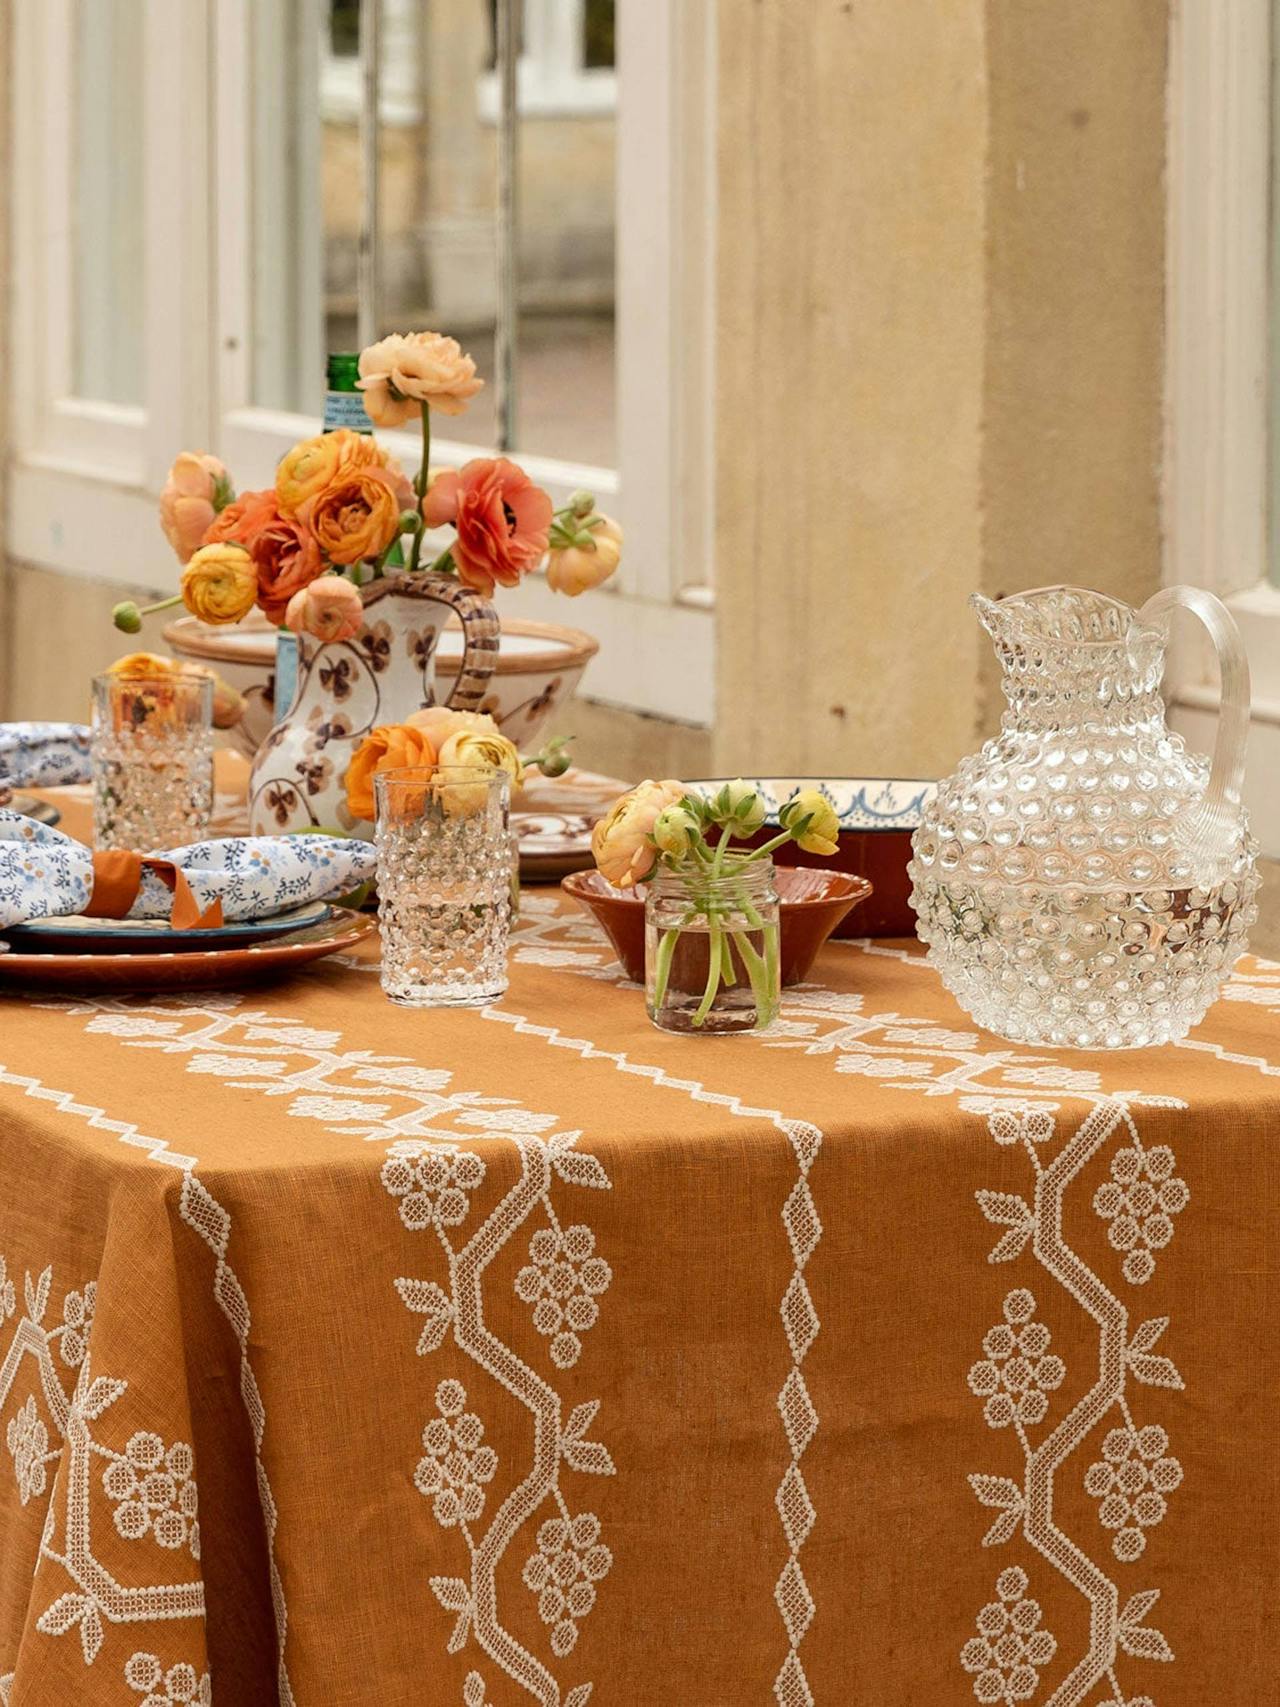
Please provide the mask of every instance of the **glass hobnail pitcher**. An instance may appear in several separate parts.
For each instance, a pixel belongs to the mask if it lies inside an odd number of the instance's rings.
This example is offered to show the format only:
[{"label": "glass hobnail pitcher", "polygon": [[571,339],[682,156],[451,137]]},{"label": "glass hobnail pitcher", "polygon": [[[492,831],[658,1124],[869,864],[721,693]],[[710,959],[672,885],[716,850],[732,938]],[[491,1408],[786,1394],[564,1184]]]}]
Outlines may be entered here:
[{"label": "glass hobnail pitcher", "polygon": [[[1083,589],[1057,585],[993,601],[977,594],[970,600],[996,645],[1008,704],[1000,733],[940,785],[914,836],[910,869],[919,934],[949,990],[980,1025],[1015,1041],[1071,1047],[1140,1047],[1180,1038],[1202,1017],[1242,949],[1256,914],[1257,860],[1240,798],[1249,707],[1248,665],[1234,620],[1218,599],[1204,590],[1180,586],[1160,592],[1136,612],[1117,600]],[[1212,767],[1168,728],[1160,688],[1171,611],[1180,605],[1201,618],[1217,649],[1222,679],[1221,712]]]}]

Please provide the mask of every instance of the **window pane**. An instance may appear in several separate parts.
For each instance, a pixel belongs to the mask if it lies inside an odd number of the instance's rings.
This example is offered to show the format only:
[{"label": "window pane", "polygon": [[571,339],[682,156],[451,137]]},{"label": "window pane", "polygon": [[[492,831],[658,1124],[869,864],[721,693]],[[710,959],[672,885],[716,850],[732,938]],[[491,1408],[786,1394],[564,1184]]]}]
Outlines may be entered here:
[{"label": "window pane", "polygon": [[[459,338],[487,383],[464,415],[437,424],[439,435],[489,449],[495,438],[497,84],[493,69],[494,0],[382,0],[379,159],[380,331],[438,330]],[[614,118],[611,94],[584,74],[585,30],[611,29],[612,6],[583,8],[585,0],[525,0],[521,84],[518,276],[517,451],[610,465],[614,459]],[[357,253],[362,195],[359,134],[359,61],[347,50],[359,33],[350,0],[254,0],[253,399],[263,406],[320,415],[325,352],[357,347]]]},{"label": "window pane", "polygon": [[143,8],[134,0],[78,0],[74,162],[74,222],[72,260],[76,312],[73,330],[73,391],[82,398],[126,404],[142,404],[145,394],[142,329],[143,205]]},{"label": "window pane", "polygon": [[583,63],[588,68],[600,68],[613,67],[615,62],[615,0],[584,0],[584,46]]}]

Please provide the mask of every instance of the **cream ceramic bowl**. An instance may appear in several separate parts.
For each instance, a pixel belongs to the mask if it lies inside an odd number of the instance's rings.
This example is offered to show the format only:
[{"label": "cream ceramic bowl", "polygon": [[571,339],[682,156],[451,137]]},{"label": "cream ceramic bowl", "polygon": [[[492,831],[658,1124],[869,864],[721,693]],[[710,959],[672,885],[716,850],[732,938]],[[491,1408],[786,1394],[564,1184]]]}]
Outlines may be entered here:
[{"label": "cream ceramic bowl", "polygon": [[[518,619],[503,620],[499,656],[483,707],[523,752],[531,751],[549,720],[569,702],[599,644],[591,635],[573,628]],[[275,721],[274,686],[278,632],[263,621],[217,628],[185,615],[164,629],[164,637],[174,654],[207,663],[247,699],[245,715],[233,735],[237,743],[249,756],[256,752]],[[436,660],[437,695],[445,703],[456,678],[462,654],[462,630],[453,624],[442,633]]]}]

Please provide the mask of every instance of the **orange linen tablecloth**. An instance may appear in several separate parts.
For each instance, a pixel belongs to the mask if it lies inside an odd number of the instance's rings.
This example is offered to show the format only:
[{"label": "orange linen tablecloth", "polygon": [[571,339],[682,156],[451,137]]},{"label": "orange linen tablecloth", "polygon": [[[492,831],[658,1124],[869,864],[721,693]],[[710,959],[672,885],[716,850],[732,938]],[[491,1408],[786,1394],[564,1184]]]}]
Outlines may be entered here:
[{"label": "orange linen tablecloth", "polygon": [[765,1707],[1050,1702],[1056,1707],[1254,1707],[1277,1698],[1280,1105],[1280,967],[1245,961],[1207,1023],[1183,1046],[1104,1057],[1019,1049],[972,1030],[912,945],[832,946],[771,1035],[713,1041],[659,1035],[587,922],[538,892],[515,930],[510,996],[487,1011],[406,1012],[381,998],[372,950],[271,987],[150,999],[3,999],[0,1012],[0,1697],[10,1707],[263,1707],[554,1707]]}]

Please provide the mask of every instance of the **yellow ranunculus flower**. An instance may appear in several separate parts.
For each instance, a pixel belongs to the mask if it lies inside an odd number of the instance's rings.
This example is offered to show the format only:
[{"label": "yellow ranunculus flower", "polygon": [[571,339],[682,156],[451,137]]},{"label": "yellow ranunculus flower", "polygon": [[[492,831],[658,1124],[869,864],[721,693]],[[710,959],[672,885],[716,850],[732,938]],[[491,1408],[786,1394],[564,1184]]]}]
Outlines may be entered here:
[{"label": "yellow ranunculus flower", "polygon": [[488,796],[489,781],[495,771],[504,772],[511,780],[512,789],[520,785],[523,773],[517,749],[509,739],[496,731],[492,733],[463,728],[450,735],[438,749],[438,765],[441,770],[454,769],[471,773],[476,779],[474,783],[444,779],[440,788],[440,795],[445,811],[452,816],[470,816],[483,809]]},{"label": "yellow ranunculus flower", "polygon": [[804,824],[804,829],[798,834],[792,829],[793,840],[805,851],[827,858],[837,851],[840,825],[834,806],[816,789],[804,789],[783,807],[778,819],[784,829],[791,830],[793,825]]},{"label": "yellow ranunculus flower", "polygon": [[547,584],[555,591],[574,597],[603,583],[614,573],[620,560],[623,541],[621,525],[600,513],[597,526],[583,529],[590,537],[591,544],[553,549],[548,558],[546,573]]},{"label": "yellow ranunculus flower", "polygon": [[228,542],[206,545],[194,553],[183,570],[181,580],[181,596],[188,611],[205,622],[213,624],[230,624],[240,621],[252,608],[258,595],[258,574],[253,558],[244,547]]},{"label": "yellow ranunculus flower", "polygon": [[386,459],[371,435],[357,433],[348,429],[339,429],[301,441],[286,454],[277,467],[276,492],[279,509],[286,517],[293,518],[304,503],[316,496],[335,481],[340,474],[350,469],[384,466]]}]

